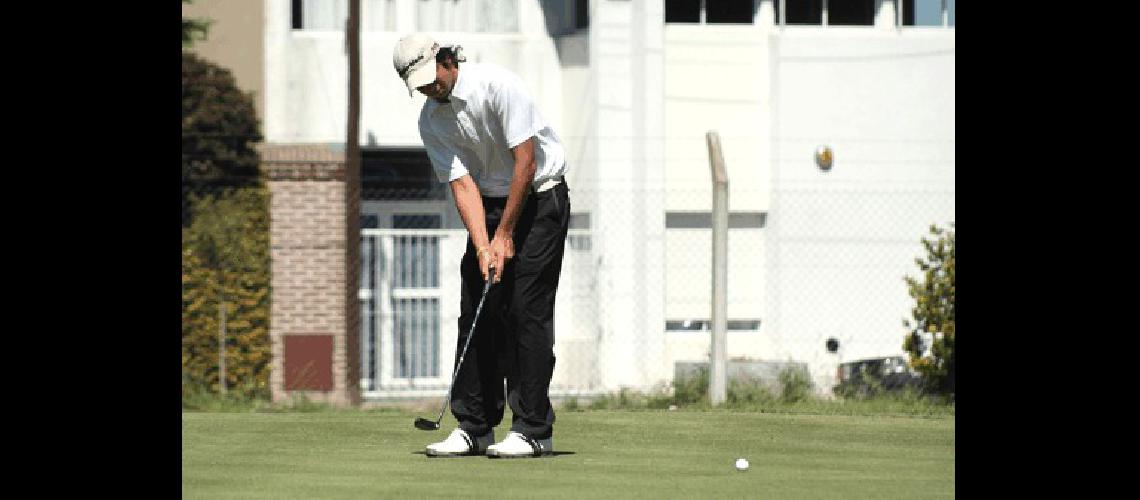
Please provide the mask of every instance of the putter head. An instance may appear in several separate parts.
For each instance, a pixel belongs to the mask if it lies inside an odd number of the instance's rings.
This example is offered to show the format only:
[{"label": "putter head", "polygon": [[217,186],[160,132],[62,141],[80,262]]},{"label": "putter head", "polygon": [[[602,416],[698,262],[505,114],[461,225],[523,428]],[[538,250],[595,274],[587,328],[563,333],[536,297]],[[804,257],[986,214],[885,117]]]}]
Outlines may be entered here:
[{"label": "putter head", "polygon": [[439,423],[432,421],[420,417],[416,419],[414,424],[417,429],[430,431],[439,429]]}]

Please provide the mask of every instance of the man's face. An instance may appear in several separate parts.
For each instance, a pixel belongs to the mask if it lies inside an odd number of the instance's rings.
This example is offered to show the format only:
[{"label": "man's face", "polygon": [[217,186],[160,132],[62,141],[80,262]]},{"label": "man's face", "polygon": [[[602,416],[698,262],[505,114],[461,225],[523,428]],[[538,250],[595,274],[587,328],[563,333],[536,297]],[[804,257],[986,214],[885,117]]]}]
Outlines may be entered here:
[{"label": "man's face", "polygon": [[458,69],[455,67],[447,67],[442,63],[436,62],[436,78],[434,82],[418,87],[416,89],[429,98],[435,99],[440,101],[445,100],[450,94],[457,78]]}]

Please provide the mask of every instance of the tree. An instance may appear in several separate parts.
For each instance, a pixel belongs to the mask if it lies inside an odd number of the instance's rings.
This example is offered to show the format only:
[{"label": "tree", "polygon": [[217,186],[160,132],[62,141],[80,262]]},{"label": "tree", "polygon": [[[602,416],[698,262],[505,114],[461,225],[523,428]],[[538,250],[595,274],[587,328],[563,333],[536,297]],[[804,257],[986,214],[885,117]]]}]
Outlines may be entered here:
[{"label": "tree", "polygon": [[903,348],[909,353],[912,366],[923,376],[927,391],[947,396],[952,401],[954,397],[955,361],[955,241],[954,223],[947,230],[934,225],[930,227],[931,238],[921,238],[927,254],[926,259],[916,257],[915,261],[922,273],[921,280],[908,276],[904,278],[910,296],[916,301],[912,311],[913,322],[904,319],[903,324],[909,331],[905,338]]},{"label": "tree", "polygon": [[[236,386],[245,397],[267,396],[271,349],[268,333],[269,315],[269,248],[268,195],[259,173],[259,156],[253,145],[262,140],[251,94],[240,91],[230,71],[183,49],[182,58],[182,344],[183,395],[203,387],[225,394],[227,388]],[[183,48],[199,34],[204,35],[209,21],[183,19]]]},{"label": "tree", "polygon": [[[207,19],[182,18],[182,44],[183,48],[190,48],[195,41],[205,39],[208,33],[211,21]],[[182,4],[190,4],[192,0],[182,0]]]},{"label": "tree", "polygon": [[203,387],[224,394],[229,387],[239,387],[245,397],[267,396],[271,352],[269,336],[269,284],[270,274],[268,205],[264,188],[234,188],[224,192],[192,197],[191,204],[195,215],[192,226],[183,230],[182,279],[182,361],[185,392],[190,386]]},{"label": "tree", "polygon": [[224,187],[247,187],[259,184],[259,156],[253,145],[262,140],[251,94],[243,92],[238,88],[230,71],[184,50],[182,56],[182,173],[183,195],[182,226],[190,226],[188,198],[190,193],[209,191]]}]

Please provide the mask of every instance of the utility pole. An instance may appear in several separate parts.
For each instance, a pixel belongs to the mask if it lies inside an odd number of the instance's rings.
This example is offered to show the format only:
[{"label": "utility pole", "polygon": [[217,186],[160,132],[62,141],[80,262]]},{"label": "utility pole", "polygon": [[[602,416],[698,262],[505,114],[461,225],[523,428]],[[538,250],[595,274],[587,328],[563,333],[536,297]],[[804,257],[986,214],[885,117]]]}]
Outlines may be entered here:
[{"label": "utility pole", "polygon": [[358,293],[359,289],[361,252],[360,210],[361,196],[361,156],[359,144],[360,112],[360,0],[350,0],[346,32],[348,59],[348,99],[344,178],[345,182],[345,300],[346,386],[349,401],[355,404],[359,403],[361,362],[360,353],[361,317]]}]

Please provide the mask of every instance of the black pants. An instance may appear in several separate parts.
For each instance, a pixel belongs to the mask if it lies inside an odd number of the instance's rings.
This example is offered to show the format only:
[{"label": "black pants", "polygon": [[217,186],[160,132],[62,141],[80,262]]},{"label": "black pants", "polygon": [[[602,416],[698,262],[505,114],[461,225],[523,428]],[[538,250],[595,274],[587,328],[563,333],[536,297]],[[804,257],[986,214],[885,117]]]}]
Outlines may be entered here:
[{"label": "black pants", "polygon": [[[475,436],[482,436],[501,423],[504,411],[504,400],[509,403],[513,414],[511,429],[535,439],[551,437],[555,416],[547,394],[554,367],[554,306],[569,221],[570,205],[566,183],[562,182],[543,192],[529,194],[515,228],[514,239],[515,257],[504,265],[502,281],[491,287],[451,396],[452,413],[463,430]],[[461,264],[462,294],[456,362],[473,320],[484,285],[475,248],[469,237]],[[506,204],[506,198],[483,197],[488,234],[493,238]]]}]

